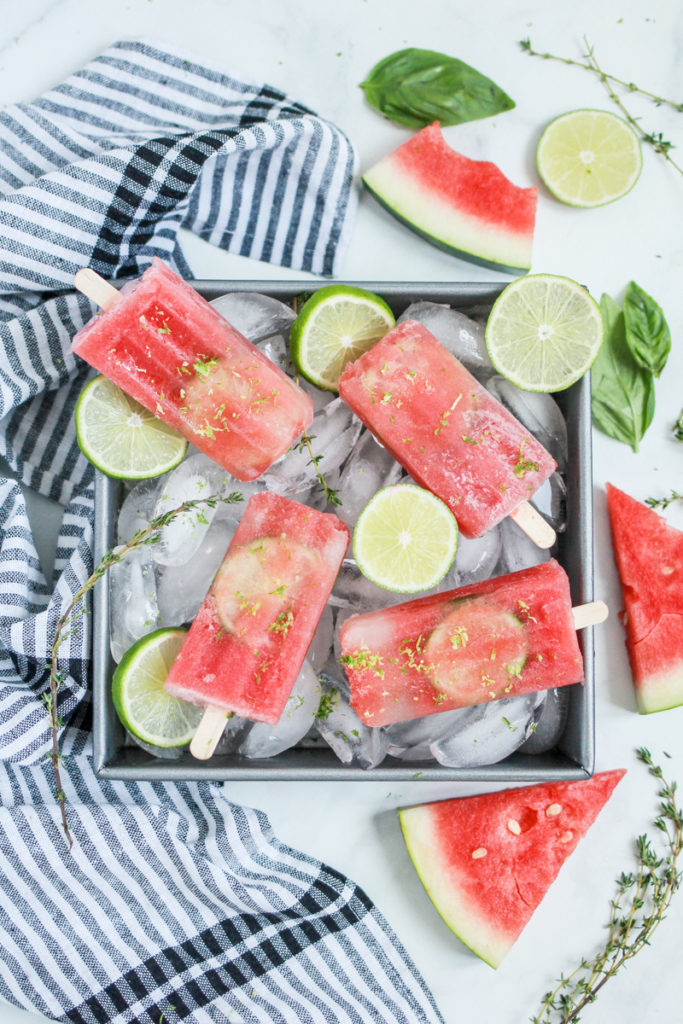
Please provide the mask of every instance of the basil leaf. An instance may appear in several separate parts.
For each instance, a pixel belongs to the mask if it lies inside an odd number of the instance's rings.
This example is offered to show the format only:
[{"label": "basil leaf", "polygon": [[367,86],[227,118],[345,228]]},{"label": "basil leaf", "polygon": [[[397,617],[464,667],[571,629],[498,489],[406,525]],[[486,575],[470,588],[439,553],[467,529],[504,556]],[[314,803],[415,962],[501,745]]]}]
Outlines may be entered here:
[{"label": "basil leaf", "polygon": [[592,415],[594,424],[611,438],[629,444],[636,453],[641,441],[653,418],[655,405],[654,380],[651,372],[640,365],[634,357],[626,341],[625,315],[610,296],[603,295],[600,302],[605,334],[603,343],[591,370],[592,386]]},{"label": "basil leaf", "polygon": [[670,331],[662,310],[656,301],[640,288],[635,282],[631,281],[626,291],[623,308],[625,321],[626,341],[634,357],[639,364],[659,377],[666,363],[671,347],[671,338]]},{"label": "basil leaf", "polygon": [[444,127],[478,119],[511,109],[515,106],[514,101],[491,80],[460,60],[437,52],[415,48],[408,48],[392,54],[377,63],[360,87],[364,90],[368,102],[390,120],[413,129],[420,129],[438,120]]}]

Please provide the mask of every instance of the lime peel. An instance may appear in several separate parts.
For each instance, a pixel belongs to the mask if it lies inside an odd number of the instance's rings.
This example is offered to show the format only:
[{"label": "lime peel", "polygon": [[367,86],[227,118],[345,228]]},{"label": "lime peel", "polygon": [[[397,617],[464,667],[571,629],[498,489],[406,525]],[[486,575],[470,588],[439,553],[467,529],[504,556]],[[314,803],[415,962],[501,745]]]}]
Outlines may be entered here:
[{"label": "lime peel", "polygon": [[441,581],[451,566],[457,550],[458,528],[455,518],[444,502],[428,491],[413,484],[397,484],[379,490],[360,513],[353,535],[353,552],[360,571],[378,586],[400,593],[411,593],[431,589]]}]

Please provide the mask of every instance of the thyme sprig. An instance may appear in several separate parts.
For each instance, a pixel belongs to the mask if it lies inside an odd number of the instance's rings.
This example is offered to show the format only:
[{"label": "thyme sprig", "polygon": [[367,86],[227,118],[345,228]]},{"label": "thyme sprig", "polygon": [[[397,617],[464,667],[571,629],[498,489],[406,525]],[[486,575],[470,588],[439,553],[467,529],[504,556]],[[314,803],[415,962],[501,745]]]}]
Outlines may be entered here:
[{"label": "thyme sprig", "polygon": [[78,623],[86,612],[85,598],[111,567],[121,562],[132,552],[146,545],[159,542],[161,530],[172,522],[180,514],[195,511],[202,518],[204,507],[215,508],[218,503],[233,503],[243,500],[240,492],[234,492],[227,496],[210,495],[206,498],[189,500],[151,520],[147,526],[138,530],[127,543],[106,553],[85,582],[74,595],[57,622],[49,666],[49,690],[43,697],[49,717],[51,733],[51,749],[50,758],[55,775],[56,798],[60,808],[63,828],[71,849],[73,841],[66,814],[66,796],[62,786],[60,769],[61,755],[59,748],[59,728],[62,722],[58,712],[58,694],[60,686],[66,676],[65,671],[59,668],[59,652],[63,644],[76,630]]},{"label": "thyme sprig", "polygon": [[683,495],[672,489],[670,495],[667,497],[657,499],[657,498],[650,497],[645,499],[645,504],[654,509],[658,508],[665,509],[674,502],[679,500],[683,500]]},{"label": "thyme sprig", "polygon": [[318,480],[322,489],[326,502],[334,506],[340,506],[342,501],[339,495],[339,491],[334,489],[329,486],[322,472],[319,467],[319,463],[322,458],[322,454],[315,455],[311,443],[315,438],[315,435],[311,435],[305,430],[302,436],[296,445],[299,453],[309,452],[309,459],[307,465],[313,465]]},{"label": "thyme sprig", "polygon": [[[683,846],[683,812],[676,802],[676,783],[665,781],[661,767],[655,764],[649,751],[642,747],[635,754],[658,783],[659,813],[653,824],[658,833],[655,839],[643,834],[636,838],[635,849],[638,862],[637,872],[624,872],[616,879],[617,895],[611,902],[611,910],[604,947],[591,959],[582,959],[578,967],[567,976],[562,975],[556,987],[544,996],[540,1012],[531,1019],[533,1024],[577,1024],[585,1007],[595,1001],[600,990],[621,968],[647,945],[664,918],[674,895],[681,885],[681,874],[677,865]],[[656,848],[663,839],[665,849],[663,856]]]},{"label": "thyme sprig", "polygon": [[673,427],[673,433],[676,440],[683,443],[683,410],[682,410]]},{"label": "thyme sprig", "polygon": [[641,87],[632,82],[628,82],[603,70],[596,58],[594,48],[584,35],[583,40],[587,50],[584,60],[578,60],[535,50],[529,38],[520,41],[521,48],[528,54],[542,59],[555,61],[587,70],[597,75],[607,90],[612,100],[617,106],[626,120],[640,138],[654,148],[678,173],[683,175],[683,169],[671,157],[670,150],[675,148],[672,142],[664,138],[661,132],[647,132],[631,114],[615,90],[614,85],[621,86],[630,93],[636,93],[649,99],[657,106],[664,105],[683,113],[683,102],[667,99]]}]

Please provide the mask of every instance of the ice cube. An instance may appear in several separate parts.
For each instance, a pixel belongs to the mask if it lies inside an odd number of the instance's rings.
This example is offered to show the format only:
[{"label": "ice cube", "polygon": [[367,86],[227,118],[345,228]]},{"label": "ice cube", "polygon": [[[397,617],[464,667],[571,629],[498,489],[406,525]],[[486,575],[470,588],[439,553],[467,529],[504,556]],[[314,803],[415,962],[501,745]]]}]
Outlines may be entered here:
[{"label": "ice cube", "polygon": [[295,745],[310,729],[319,707],[321,696],[321,685],[315,672],[308,661],[304,661],[280,719],[276,725],[260,722],[255,722],[239,747],[239,754],[248,758],[265,758],[274,756]]},{"label": "ice cube", "polygon": [[[430,745],[431,754],[440,764],[450,767],[472,767],[495,764],[509,756],[528,738],[540,717],[546,696],[544,691],[493,702],[466,709],[469,714],[463,716],[450,737],[442,735]],[[438,718],[439,714],[430,717]]]},{"label": "ice cube", "polygon": [[521,753],[530,754],[540,754],[552,749],[558,742],[564,731],[568,714],[570,695],[568,686],[547,691],[546,700],[535,726],[519,749]]},{"label": "ice cube", "polygon": [[501,523],[499,527],[501,534],[501,556],[496,571],[496,576],[537,565],[548,560],[551,556],[550,550],[540,548],[528,538],[514,522],[506,518]]},{"label": "ice cube", "polygon": [[275,298],[256,292],[234,291],[212,300],[211,305],[238,331],[254,344],[278,334],[288,338],[290,327],[296,316],[292,309]]},{"label": "ice cube", "polygon": [[505,378],[496,374],[485,383],[490,393],[508,409],[533,435],[554,458],[561,473],[566,470],[568,459],[568,450],[567,427],[564,417],[556,401],[548,393],[522,391]]},{"label": "ice cube", "polygon": [[275,334],[258,342],[256,347],[273,363],[277,366],[284,372],[288,374],[292,372],[292,366],[290,361],[288,347],[285,338],[280,334]]},{"label": "ice cube", "polygon": [[402,467],[386,449],[377,443],[370,431],[364,430],[344,465],[339,482],[339,488],[342,504],[336,510],[338,516],[352,528],[356,523],[360,513],[371,498],[379,489],[397,483],[403,474]]},{"label": "ice cube", "polygon": [[361,768],[370,769],[380,764],[386,755],[388,744],[384,729],[367,727],[359,718],[351,706],[345,693],[323,674],[321,680],[324,685],[323,697],[314,724],[315,729],[331,748],[343,764],[358,763]]},{"label": "ice cube", "polygon": [[[169,474],[158,494],[153,513],[156,517],[177,508],[186,501],[206,499],[227,490],[233,479],[224,470],[202,453],[187,458]],[[154,545],[154,560],[166,565],[184,565],[190,560],[200,546],[217,509],[206,504],[202,505],[179,514],[160,531],[159,542]]]},{"label": "ice cube", "polygon": [[143,481],[133,487],[129,492],[124,500],[120,510],[117,522],[117,540],[119,544],[125,544],[130,541],[136,532],[148,526],[153,516],[158,493],[168,474],[161,477]]},{"label": "ice cube", "polygon": [[123,560],[113,565],[109,571],[110,646],[113,659],[118,663],[126,652],[138,639],[157,628],[160,620],[154,573],[154,566],[149,545],[127,552]]},{"label": "ice cube", "polygon": [[226,519],[215,518],[206,532],[203,539],[194,556],[185,564],[179,566],[162,564],[156,565],[157,595],[161,625],[166,626],[179,626],[193,621],[208,591],[214,577],[223,559],[236,528],[236,523]]},{"label": "ice cube", "polygon": [[561,475],[555,471],[533,495],[530,501],[553,527],[558,534],[566,529],[567,521],[567,488]]},{"label": "ice cube", "polygon": [[485,344],[483,326],[462,313],[445,304],[440,304],[428,301],[418,301],[410,305],[398,319],[399,323],[409,319],[416,320],[423,324],[448,350],[472,372],[481,377],[494,371]]},{"label": "ice cube", "polygon": [[327,604],[320,618],[305,658],[315,672],[319,673],[333,655],[334,618],[332,608]]},{"label": "ice cube", "polygon": [[502,537],[499,526],[494,526],[480,537],[471,539],[459,534],[456,556],[453,567],[459,581],[452,586],[459,586],[482,581],[492,575],[501,553]]}]

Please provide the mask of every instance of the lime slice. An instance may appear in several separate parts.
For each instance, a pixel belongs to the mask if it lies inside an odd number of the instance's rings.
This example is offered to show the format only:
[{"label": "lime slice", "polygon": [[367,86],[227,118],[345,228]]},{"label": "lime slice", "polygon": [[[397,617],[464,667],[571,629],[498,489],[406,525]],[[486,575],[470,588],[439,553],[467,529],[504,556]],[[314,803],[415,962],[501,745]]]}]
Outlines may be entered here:
[{"label": "lime slice", "polygon": [[187,745],[193,737],[203,713],[203,708],[166,694],[163,684],[187,634],[187,630],[175,628],[163,628],[143,637],[127,651],[114,673],[112,685],[112,698],[119,717],[124,727],[142,741],[158,747],[167,748]]},{"label": "lime slice", "polygon": [[379,490],[361,512],[353,534],[353,552],[360,571],[375,584],[395,592],[412,593],[432,588],[444,577],[454,559],[457,547],[458,529],[456,519],[446,505],[432,493],[412,484],[399,484]]},{"label": "lime slice", "polygon": [[554,392],[567,388],[581,378],[594,362],[603,339],[603,325],[599,306],[581,285],[565,277],[539,274],[522,278],[505,287],[493,306],[486,325],[485,340],[492,363],[499,372],[519,388],[529,391]]},{"label": "lime slice", "polygon": [[576,207],[593,208],[614,201],[629,192],[639,177],[642,165],[642,154],[639,140],[629,125],[619,117],[606,111],[581,109],[556,117],[545,129],[539,141],[536,156],[537,167],[542,180],[554,196],[563,202]]},{"label": "lime slice", "polygon": [[393,313],[384,301],[372,293],[356,287],[343,285],[330,285],[320,289],[305,303],[291,328],[290,337],[291,358],[298,372],[313,384],[324,390],[337,391],[339,378],[346,364],[356,359],[383,337],[395,324]]},{"label": "lime slice", "polygon": [[86,458],[102,472],[111,477],[138,480],[158,476],[173,468],[182,460],[188,445],[186,440],[102,375],[87,383],[79,398],[74,412],[78,444]]}]

